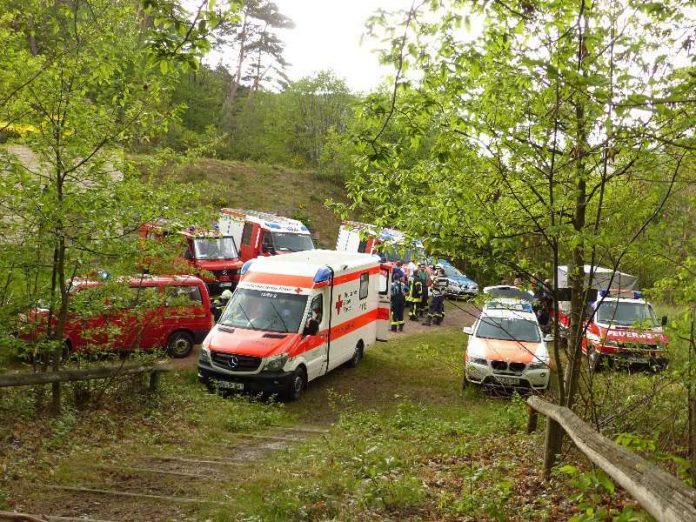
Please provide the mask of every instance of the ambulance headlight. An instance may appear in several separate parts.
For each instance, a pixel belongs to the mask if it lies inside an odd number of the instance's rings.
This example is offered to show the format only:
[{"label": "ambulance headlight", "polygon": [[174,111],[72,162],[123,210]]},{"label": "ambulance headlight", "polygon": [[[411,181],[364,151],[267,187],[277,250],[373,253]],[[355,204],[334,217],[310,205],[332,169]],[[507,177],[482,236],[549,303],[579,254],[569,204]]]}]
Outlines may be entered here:
[{"label": "ambulance headlight", "polygon": [[528,370],[545,370],[549,369],[549,367],[547,363],[542,361],[536,361],[528,365]]},{"label": "ambulance headlight", "polygon": [[268,358],[264,366],[263,371],[270,372],[277,372],[282,370],[288,358],[288,355],[284,353],[285,354],[279,354]]},{"label": "ambulance headlight", "polygon": [[477,357],[473,357],[469,359],[469,363],[484,366],[488,366],[488,361],[484,358]]}]

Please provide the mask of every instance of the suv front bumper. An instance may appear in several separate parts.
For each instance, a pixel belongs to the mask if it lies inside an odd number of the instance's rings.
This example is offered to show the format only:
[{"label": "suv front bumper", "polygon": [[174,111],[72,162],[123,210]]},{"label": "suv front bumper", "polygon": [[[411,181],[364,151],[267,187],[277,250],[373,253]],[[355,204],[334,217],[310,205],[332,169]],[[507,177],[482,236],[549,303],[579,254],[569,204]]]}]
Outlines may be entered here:
[{"label": "suv front bumper", "polygon": [[477,384],[499,387],[512,388],[523,388],[537,390],[546,390],[549,384],[551,372],[549,368],[543,369],[527,369],[521,373],[515,372],[500,373],[493,370],[489,365],[467,362],[465,369],[465,378],[470,382]]}]

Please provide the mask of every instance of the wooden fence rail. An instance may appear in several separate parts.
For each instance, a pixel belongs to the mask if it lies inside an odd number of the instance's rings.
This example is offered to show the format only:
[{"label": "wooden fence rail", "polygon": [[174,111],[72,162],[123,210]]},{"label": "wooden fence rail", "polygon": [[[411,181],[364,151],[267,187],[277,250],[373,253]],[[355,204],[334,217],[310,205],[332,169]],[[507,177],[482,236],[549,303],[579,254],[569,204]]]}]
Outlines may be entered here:
[{"label": "wooden fence rail", "polygon": [[107,379],[127,375],[150,374],[150,388],[153,392],[157,385],[159,374],[163,372],[172,371],[176,369],[170,364],[162,363],[154,364],[135,364],[68,370],[52,371],[40,373],[22,373],[0,374],[0,388],[33,385],[49,384],[59,382],[71,382],[101,379]]},{"label": "wooden fence rail", "polygon": [[528,427],[529,432],[536,429],[536,417],[538,412],[555,421],[573,441],[580,451],[605,472],[639,502],[642,507],[658,521],[679,522],[696,521],[696,489],[689,487],[670,474],[597,432],[569,409],[543,400],[533,395],[527,399],[530,416]]}]

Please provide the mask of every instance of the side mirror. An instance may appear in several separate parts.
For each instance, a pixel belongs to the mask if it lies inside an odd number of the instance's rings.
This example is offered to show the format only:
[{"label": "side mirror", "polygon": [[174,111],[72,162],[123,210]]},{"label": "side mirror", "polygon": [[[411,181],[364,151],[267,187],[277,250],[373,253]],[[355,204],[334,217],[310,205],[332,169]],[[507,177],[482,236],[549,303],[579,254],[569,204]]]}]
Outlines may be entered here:
[{"label": "side mirror", "polygon": [[661,325],[664,326],[668,323],[668,318],[665,314],[661,319]]},{"label": "side mirror", "polygon": [[467,326],[463,328],[463,333],[465,333],[467,335],[473,335],[473,327],[469,326]]},{"label": "side mirror", "polygon": [[319,329],[319,322],[314,319],[310,319],[307,323],[304,329],[303,334],[313,336],[317,334]]},{"label": "side mirror", "polygon": [[544,338],[544,342],[553,342],[554,340],[554,336],[551,334],[546,334]]}]

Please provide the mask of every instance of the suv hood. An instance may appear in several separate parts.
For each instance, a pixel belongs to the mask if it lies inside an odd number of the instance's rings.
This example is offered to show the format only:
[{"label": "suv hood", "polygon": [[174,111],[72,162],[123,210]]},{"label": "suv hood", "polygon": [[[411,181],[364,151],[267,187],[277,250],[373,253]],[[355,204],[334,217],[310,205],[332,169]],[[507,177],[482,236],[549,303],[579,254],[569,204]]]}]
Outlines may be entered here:
[{"label": "suv hood", "polygon": [[542,342],[537,343],[512,341],[508,340],[487,339],[471,337],[467,349],[469,357],[479,357],[489,360],[500,360],[510,362],[515,362],[528,364],[538,359],[548,360],[548,356],[545,344]]}]

